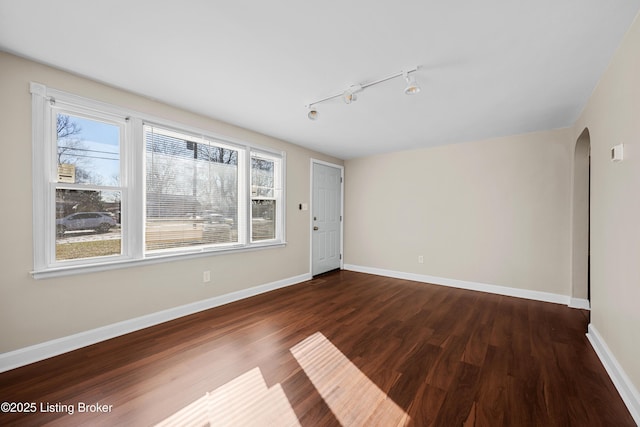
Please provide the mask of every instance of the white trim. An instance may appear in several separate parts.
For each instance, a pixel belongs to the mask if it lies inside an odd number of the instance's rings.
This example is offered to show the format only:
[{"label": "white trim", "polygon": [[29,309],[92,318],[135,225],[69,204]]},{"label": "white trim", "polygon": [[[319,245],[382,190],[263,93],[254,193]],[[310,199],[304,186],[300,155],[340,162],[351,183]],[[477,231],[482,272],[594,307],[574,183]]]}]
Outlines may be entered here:
[{"label": "white trim", "polygon": [[343,269],[352,271],[378,275],[396,278],[458,288],[477,291],[541,301],[568,305],[569,301],[569,297],[563,295],[538,291],[507,287],[440,277],[410,273],[346,264]]},{"label": "white trim", "polygon": [[90,330],[5,353],[0,354],[0,373],[55,356],[87,346],[122,335],[202,311],[281,288],[294,285],[311,279],[311,273],[296,276],[242,290],[176,307]]},{"label": "white trim", "polygon": [[[269,151],[252,148],[248,150],[247,169],[247,177],[249,185],[244,187],[249,189],[247,196],[247,209],[248,227],[247,244],[251,245],[258,244],[265,242],[274,242],[278,243],[286,240],[285,234],[286,224],[286,217],[285,213],[286,201],[286,177],[285,173],[286,169],[286,153]],[[252,201],[261,199],[266,200],[272,200],[276,202],[276,211],[275,238],[268,240],[253,240],[253,222]],[[273,197],[253,196],[252,169],[252,158],[261,158],[273,162],[274,166],[274,191]]]},{"label": "white trim", "polygon": [[[46,139],[44,131],[47,126],[43,125],[47,120],[45,101],[46,91],[46,86],[37,83],[31,82],[30,87],[30,91],[32,95],[32,153],[41,152],[48,146],[42,142]],[[47,250],[49,243],[47,239],[42,237],[47,235],[46,216],[32,215],[33,235],[32,233],[33,260],[34,270],[44,269],[47,264]],[[47,155],[39,156],[32,155],[32,167],[33,171],[32,188],[32,206],[36,209],[42,209],[43,201],[46,197],[46,186],[42,183],[45,181],[44,172],[46,169],[46,164],[45,159],[49,158]]]},{"label": "white trim", "polygon": [[109,262],[93,263],[88,262],[84,265],[75,264],[70,266],[64,266],[38,271],[29,272],[35,280],[106,271],[153,264],[192,259],[216,255],[223,255],[235,253],[248,252],[272,248],[286,247],[287,242],[271,242],[261,244],[254,244],[250,246],[240,246],[232,248],[223,248],[215,247],[203,248],[198,252],[191,251],[182,253],[174,252],[147,254],[147,258],[118,260]]},{"label": "white trim", "polygon": [[128,128],[129,134],[126,139],[131,145],[131,147],[127,147],[122,151],[127,151],[127,156],[124,156],[124,165],[126,169],[125,175],[127,180],[124,184],[127,189],[126,195],[123,199],[121,210],[124,208],[124,215],[121,215],[121,226],[126,228],[130,236],[140,236],[140,238],[126,239],[123,243],[123,252],[130,254],[143,254],[146,238],[145,234],[146,232],[145,222],[146,214],[146,197],[139,197],[138,193],[129,189],[140,188],[146,186],[146,149],[145,145],[142,119],[135,117],[131,117]]},{"label": "white trim", "polygon": [[214,139],[242,147],[248,146],[268,152],[279,153],[279,150],[251,143],[237,138],[225,135],[212,131],[178,122],[165,117],[157,116],[146,113],[141,110],[132,109],[90,98],[85,97],[68,92],[52,88],[36,82],[31,82],[30,88],[30,92],[43,97],[48,100],[53,100],[60,103],[86,107],[86,108],[100,112],[107,113],[121,117],[135,117],[141,119],[143,123],[157,124],[158,126],[169,127],[179,131]]},{"label": "white trim", "polygon": [[588,324],[588,332],[586,335],[592,346],[606,370],[633,418],[636,424],[640,425],[640,393],[618,362],[606,343],[593,324]]},{"label": "white trim", "polygon": [[344,172],[344,166],[324,161],[318,159],[310,158],[310,189],[309,196],[310,194],[309,209],[309,231],[310,235],[309,262],[309,270],[313,275],[313,193],[313,181],[314,177],[313,170],[314,170],[313,165],[318,164],[340,169],[341,173],[340,202],[340,215],[342,219],[340,223],[340,269],[344,269],[344,224],[345,220],[344,213],[344,187],[345,183]]},{"label": "white trim", "polygon": [[568,306],[571,308],[590,310],[590,301],[587,299],[575,298],[571,297]]},{"label": "white trim", "polygon": [[278,221],[276,226],[280,228],[276,235],[281,242],[286,242],[287,238],[286,233],[287,215],[286,217],[287,197],[286,185],[287,179],[286,171],[287,169],[287,159],[286,152],[282,150],[280,161],[280,206],[279,215],[280,221]]}]

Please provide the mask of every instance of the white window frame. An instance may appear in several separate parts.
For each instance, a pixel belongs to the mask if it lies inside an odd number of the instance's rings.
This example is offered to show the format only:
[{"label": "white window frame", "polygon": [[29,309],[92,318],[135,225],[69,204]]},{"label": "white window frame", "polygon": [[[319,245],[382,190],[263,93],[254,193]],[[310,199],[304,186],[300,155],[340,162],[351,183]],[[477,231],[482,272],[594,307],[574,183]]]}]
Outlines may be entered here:
[{"label": "white window frame", "polygon": [[[273,197],[266,197],[260,196],[254,197],[251,193],[249,199],[249,238],[252,244],[260,244],[280,240],[284,230],[280,221],[276,221],[275,226],[275,235],[274,239],[253,240],[253,227],[252,229],[253,219],[252,204],[253,200],[274,200],[276,203],[276,219],[284,215],[284,210],[282,204],[284,190],[282,186],[284,182],[283,176],[284,172],[284,158],[264,150],[252,149],[249,153],[249,163],[253,157],[260,158],[274,162],[274,193]],[[250,182],[248,187],[252,188],[252,183]]]},{"label": "white window frame", "polygon": [[[74,95],[32,82],[30,88],[32,99],[32,155],[33,179],[33,277],[37,279],[113,269],[172,260],[259,249],[286,246],[285,231],[285,219],[286,194],[285,187],[286,153],[258,146],[146,114]],[[239,243],[232,245],[198,246],[178,251],[145,251],[146,150],[143,134],[143,124],[148,124],[192,135],[197,135],[236,147],[243,152],[239,154],[239,204],[238,217],[242,216],[242,230],[239,229]],[[51,105],[63,106],[65,111],[121,124],[124,130],[120,143],[120,182],[118,187],[97,186],[102,189],[122,191],[122,251],[121,255],[60,261],[55,261],[55,190],[57,186],[76,189],[94,190],[96,186],[79,184],[58,184],[55,158],[57,141],[52,121],[56,108]],[[254,152],[278,159],[280,166],[276,220],[276,239],[251,242],[251,156]]]}]

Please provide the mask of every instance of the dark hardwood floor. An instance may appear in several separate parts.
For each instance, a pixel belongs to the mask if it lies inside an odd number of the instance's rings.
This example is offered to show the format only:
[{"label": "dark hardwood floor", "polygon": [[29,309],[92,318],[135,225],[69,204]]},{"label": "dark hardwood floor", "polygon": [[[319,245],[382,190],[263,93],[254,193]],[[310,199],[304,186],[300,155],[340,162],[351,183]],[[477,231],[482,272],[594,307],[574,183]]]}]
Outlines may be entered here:
[{"label": "dark hardwood floor", "polygon": [[336,426],[340,425],[493,426],[631,426],[635,424],[585,336],[589,313],[559,305],[343,271],[183,318],[0,374],[0,402],[35,402],[38,410],[32,414],[0,413],[0,425],[106,425],[110,426],[185,425]]}]

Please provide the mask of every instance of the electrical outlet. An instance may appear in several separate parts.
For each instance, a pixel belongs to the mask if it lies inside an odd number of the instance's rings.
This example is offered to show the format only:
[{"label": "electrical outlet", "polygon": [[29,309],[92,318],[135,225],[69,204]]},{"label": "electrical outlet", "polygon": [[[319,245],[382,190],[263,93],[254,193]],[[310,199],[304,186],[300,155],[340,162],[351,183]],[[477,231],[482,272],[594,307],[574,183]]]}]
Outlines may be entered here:
[{"label": "electrical outlet", "polygon": [[211,274],[209,270],[203,272],[203,283],[207,283],[211,281]]},{"label": "electrical outlet", "polygon": [[418,258],[418,263],[422,264],[424,263],[424,259],[423,255],[419,255]]}]

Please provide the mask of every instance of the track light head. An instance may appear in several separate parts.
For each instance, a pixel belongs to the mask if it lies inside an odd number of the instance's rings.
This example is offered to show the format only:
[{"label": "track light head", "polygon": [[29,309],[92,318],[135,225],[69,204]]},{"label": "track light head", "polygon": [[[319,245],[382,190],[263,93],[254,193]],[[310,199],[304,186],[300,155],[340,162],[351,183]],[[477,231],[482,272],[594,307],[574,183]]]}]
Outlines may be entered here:
[{"label": "track light head", "polygon": [[346,91],[344,94],[343,99],[346,104],[349,104],[357,100],[357,96],[356,94],[349,91]]},{"label": "track light head", "polygon": [[421,87],[418,84],[414,76],[408,74],[408,72],[403,72],[403,75],[407,84],[407,85],[404,90],[405,95],[413,95],[418,93],[421,91]]},{"label": "track light head", "polygon": [[309,107],[308,116],[309,119],[314,121],[318,119],[318,112],[316,108],[314,107]]},{"label": "track light head", "polygon": [[357,95],[355,95],[363,90],[363,89],[361,85],[352,85],[345,91],[343,95],[343,99],[346,104],[349,104],[356,101],[357,99]]}]

